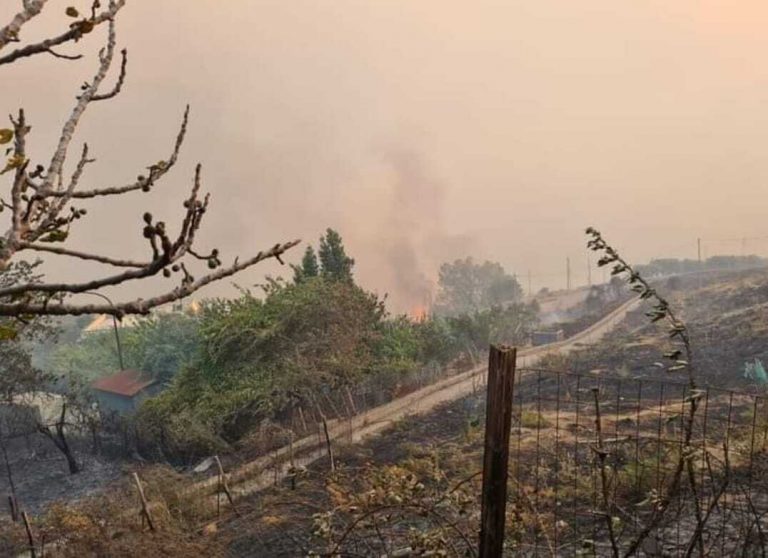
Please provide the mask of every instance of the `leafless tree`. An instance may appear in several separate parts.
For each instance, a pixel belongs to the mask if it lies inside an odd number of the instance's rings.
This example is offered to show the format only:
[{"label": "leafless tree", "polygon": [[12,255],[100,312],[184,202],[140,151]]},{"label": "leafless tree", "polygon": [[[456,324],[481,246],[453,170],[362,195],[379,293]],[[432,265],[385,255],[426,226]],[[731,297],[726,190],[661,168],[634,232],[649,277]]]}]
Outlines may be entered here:
[{"label": "leafless tree", "polygon": [[[8,229],[0,235],[0,273],[12,265],[15,258],[31,254],[50,254],[100,263],[111,269],[98,278],[82,282],[62,282],[32,281],[0,286],[0,316],[10,317],[99,313],[121,316],[128,314],[145,314],[155,307],[187,296],[209,283],[225,278],[267,259],[274,258],[282,263],[281,255],[299,241],[280,243],[249,258],[223,265],[218,250],[202,253],[194,249],[195,238],[209,203],[209,195],[201,194],[201,166],[197,166],[189,196],[185,201],[178,232],[173,234],[165,223],[145,212],[142,233],[148,244],[148,258],[140,261],[76,250],[67,244],[70,229],[87,211],[78,205],[93,198],[149,192],[175,165],[187,130],[189,107],[185,112],[170,156],[149,166],[147,171],[127,184],[86,189],[80,186],[86,167],[93,162],[88,145],[83,145],[71,175],[65,176],[65,168],[77,128],[86,110],[99,101],[114,99],[120,92],[126,78],[127,50],[117,52],[116,20],[126,0],[110,0],[106,7],[94,0],[88,14],[80,14],[73,6],[65,9],[72,22],[61,34],[36,42],[24,44],[21,39],[24,26],[46,8],[47,0],[22,0],[20,11],[0,31],[0,67],[43,53],[67,60],[81,55],[65,55],[53,49],[78,41],[106,27],[105,43],[98,56],[98,67],[91,80],[83,84],[72,111],[61,130],[55,150],[46,165],[32,163],[26,152],[31,129],[23,108],[10,118],[12,127],[0,130],[0,144],[8,144],[7,160],[0,173],[11,175],[10,195],[0,192],[0,210],[9,215]],[[114,303],[81,304],[69,296],[160,275],[171,278],[175,272],[180,279],[174,288],[150,298],[121,301]],[[191,259],[207,263],[208,271],[195,279],[187,265]],[[120,58],[119,72],[112,87],[106,89],[105,84],[116,57]]]},{"label": "leafless tree", "polygon": [[[67,413],[67,406],[66,401],[62,401],[62,406],[60,416],[54,424],[47,424],[41,421],[37,425],[38,431],[50,440],[63,455],[66,458],[70,474],[74,474],[80,472],[81,468],[70,445],[66,434],[66,430],[69,425],[66,421]],[[50,427],[53,426],[53,431]]]}]

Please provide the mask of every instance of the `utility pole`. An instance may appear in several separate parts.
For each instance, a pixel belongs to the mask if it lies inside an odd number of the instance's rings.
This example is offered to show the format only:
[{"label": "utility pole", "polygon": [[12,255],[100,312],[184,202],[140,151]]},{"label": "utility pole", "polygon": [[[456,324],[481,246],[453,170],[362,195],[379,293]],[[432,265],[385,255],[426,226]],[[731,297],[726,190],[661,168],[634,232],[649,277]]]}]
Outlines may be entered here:
[{"label": "utility pole", "polygon": [[697,238],[697,242],[698,264],[698,288],[701,289],[702,285],[702,271],[703,273],[702,261],[701,242],[701,238]]},{"label": "utility pole", "polygon": [[701,246],[701,238],[697,238],[697,244],[698,258],[699,268],[701,268],[702,259]]},{"label": "utility pole", "polygon": [[566,265],[567,285],[567,290],[571,290],[571,276],[570,259],[568,256],[566,259]]},{"label": "utility pole", "polygon": [[[113,329],[116,342],[117,351],[120,371],[125,370],[123,358],[122,348],[117,321],[117,319],[113,313],[112,317]],[[82,294],[87,294],[99,297],[108,302],[112,306],[114,307],[114,303],[105,295],[101,293],[97,292],[90,291],[86,291]]]}]

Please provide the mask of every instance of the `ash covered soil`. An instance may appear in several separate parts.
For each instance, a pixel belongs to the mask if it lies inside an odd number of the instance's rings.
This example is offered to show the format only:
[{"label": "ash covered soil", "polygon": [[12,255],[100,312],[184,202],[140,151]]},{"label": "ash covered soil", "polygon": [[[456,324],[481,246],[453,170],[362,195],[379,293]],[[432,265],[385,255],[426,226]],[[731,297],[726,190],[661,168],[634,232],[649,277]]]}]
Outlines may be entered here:
[{"label": "ash covered soil", "polygon": [[[699,385],[753,392],[763,391],[754,382],[744,377],[745,363],[758,358],[768,365],[768,270],[723,273],[706,277],[693,276],[657,281],[656,288],[670,303],[689,329],[694,355],[694,366]],[[646,307],[633,313],[598,345],[584,348],[550,364],[577,373],[597,373],[630,378],[649,378],[686,381],[685,375],[668,373],[658,366],[662,353],[673,346],[669,343],[665,324],[649,324],[644,314]]]},{"label": "ash covered soil", "polygon": [[[34,514],[41,512],[49,504],[58,501],[74,502],[99,490],[121,476],[123,469],[122,462],[94,456],[86,450],[77,452],[77,459],[82,468],[81,472],[73,475],[69,473],[66,461],[60,452],[47,440],[38,435],[32,435],[28,443],[23,438],[10,440],[8,446],[8,454],[10,470],[20,508]],[[0,463],[0,494],[5,505],[5,495],[10,493],[8,470],[4,463]]]},{"label": "ash covered soil", "polygon": [[[303,555],[309,550],[322,551],[323,540],[313,534],[313,515],[334,507],[334,484],[350,483],[375,467],[400,464],[427,459],[445,458],[442,466],[448,477],[460,478],[469,470],[480,469],[482,460],[482,437],[478,435],[481,417],[484,412],[483,396],[479,394],[444,405],[425,416],[408,418],[362,444],[338,447],[335,459],[336,472],[331,474],[327,460],[316,461],[298,480],[294,489],[288,480],[248,499],[238,506],[242,514],[221,526],[220,537],[227,541],[229,557],[293,557]],[[474,435],[467,437],[468,430],[472,430]]]}]

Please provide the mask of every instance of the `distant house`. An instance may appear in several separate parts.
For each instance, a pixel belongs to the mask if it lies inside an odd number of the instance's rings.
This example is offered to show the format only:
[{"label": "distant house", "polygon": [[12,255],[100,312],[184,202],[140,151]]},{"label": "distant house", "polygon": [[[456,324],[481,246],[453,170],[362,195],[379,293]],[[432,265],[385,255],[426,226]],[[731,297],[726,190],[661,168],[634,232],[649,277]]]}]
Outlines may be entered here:
[{"label": "distant house", "polygon": [[543,331],[533,332],[531,336],[532,345],[537,346],[544,345],[561,341],[564,339],[564,334],[563,330],[557,330],[555,331]]},{"label": "distant house", "polygon": [[[201,309],[201,305],[198,301],[190,299],[182,302],[178,302],[171,304],[167,304],[154,310],[154,315],[161,314],[184,313],[193,315],[197,315]],[[114,324],[112,315],[101,314],[94,317],[88,325],[84,327],[83,334],[89,334],[113,330]],[[119,329],[136,327],[145,317],[134,315],[128,315],[118,322]]]},{"label": "distant house", "polygon": [[[110,331],[114,328],[113,319],[110,315],[103,314],[95,316],[92,320],[83,330],[83,334],[87,334],[96,333],[104,331]],[[118,329],[135,327],[140,320],[138,316],[128,315],[118,322]]]},{"label": "distant house", "polygon": [[122,414],[129,414],[137,410],[143,400],[158,393],[162,388],[161,384],[155,379],[145,373],[133,370],[124,370],[115,374],[97,379],[91,385],[92,389],[101,409],[107,411],[112,411]]}]

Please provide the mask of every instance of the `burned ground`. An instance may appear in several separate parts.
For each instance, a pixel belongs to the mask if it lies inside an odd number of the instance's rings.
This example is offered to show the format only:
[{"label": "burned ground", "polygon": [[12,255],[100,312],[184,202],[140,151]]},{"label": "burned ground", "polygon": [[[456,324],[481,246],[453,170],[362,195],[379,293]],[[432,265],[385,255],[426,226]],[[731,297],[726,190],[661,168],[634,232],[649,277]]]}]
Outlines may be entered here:
[{"label": "burned ground", "polygon": [[[632,543],[633,527],[650,499],[673,474],[682,435],[681,419],[689,393],[686,378],[664,372],[656,365],[665,346],[665,333],[649,325],[640,310],[603,343],[544,363],[554,371],[520,371],[512,448],[510,517],[508,521],[509,549],[516,555],[575,555],[584,548],[599,555],[609,552],[607,532],[594,504],[602,489],[594,472],[597,439],[592,398],[595,389],[602,408],[605,443],[610,445],[610,490],[616,510],[642,508],[633,513],[615,512],[625,545]],[[404,469],[427,488],[429,502],[439,501],[452,485],[466,480],[470,504],[444,507],[450,523],[467,529],[465,535],[474,540],[479,486],[476,476],[482,465],[482,428],[484,405],[481,395],[459,400],[421,418],[406,420],[366,444],[338,449],[336,472],[329,473],[327,461],[315,463],[308,471],[249,500],[247,516],[223,527],[222,533],[231,538],[230,555],[292,556],[301,553],[343,550],[352,556],[419,546],[413,532],[438,532],[445,546],[461,554],[462,537],[417,515],[384,518],[381,525],[358,526],[359,510],[350,493],[371,490],[370,475]],[[767,406],[756,386],[744,380],[741,372],[745,358],[768,357],[768,342],[761,310],[768,285],[766,272],[745,272],[706,281],[690,278],[677,286],[671,297],[692,330],[698,375],[706,392],[706,405],[695,423],[701,480],[696,497],[682,493],[670,518],[662,522],[642,547],[645,553],[679,552],[696,529],[694,501],[715,501],[703,537],[712,555],[722,556],[737,550],[749,553],[763,546],[763,510],[768,500],[768,486],[764,486],[768,433]],[[724,463],[723,447],[728,447],[729,459]]]},{"label": "burned ground", "polygon": [[[336,553],[346,556],[382,555],[410,548],[413,552],[444,551],[460,557],[475,543],[479,512],[479,472],[482,466],[484,407],[482,385],[477,392],[424,415],[400,421],[377,436],[357,445],[334,444],[336,471],[329,471],[329,460],[321,458],[304,470],[300,468],[261,493],[237,500],[235,510],[223,505],[218,518],[209,493],[202,501],[173,497],[149,490],[166,516],[180,518],[167,525],[195,547],[225,552],[230,556],[289,556]],[[606,528],[595,502],[601,491],[596,470],[595,392],[603,413],[604,444],[610,445],[610,493],[626,544],[658,485],[670,476],[680,447],[682,410],[689,395],[685,379],[662,371],[655,365],[664,349],[664,332],[648,326],[641,311],[631,317],[603,343],[540,363],[543,368],[519,370],[513,432],[509,510],[507,523],[508,549],[515,555],[561,554],[574,555],[586,544],[599,556],[606,552]],[[768,434],[767,406],[747,394],[719,391],[717,387],[746,387],[740,372],[745,357],[764,356],[760,297],[768,282],[764,273],[748,272],[702,284],[702,289],[691,293],[678,285],[672,296],[693,331],[698,370],[712,391],[707,393],[707,421],[698,420],[696,442],[700,448],[701,502],[715,497],[726,475],[730,485],[719,500],[706,535],[708,544],[717,545],[716,556],[733,550],[734,540],[759,546],[764,526],[747,508],[763,509],[768,501],[761,479],[768,478],[764,452]],[[696,527],[691,497],[684,497],[672,518],[660,524],[649,544],[658,549],[678,549]],[[153,540],[157,535],[135,529],[135,501],[130,506],[130,536]],[[724,474],[722,444],[726,436],[733,455]],[[712,360],[738,371],[725,376]],[[702,342],[702,334],[717,327],[719,333]],[[242,459],[225,460],[226,470],[232,470]],[[259,454],[257,444],[242,455]]]}]

